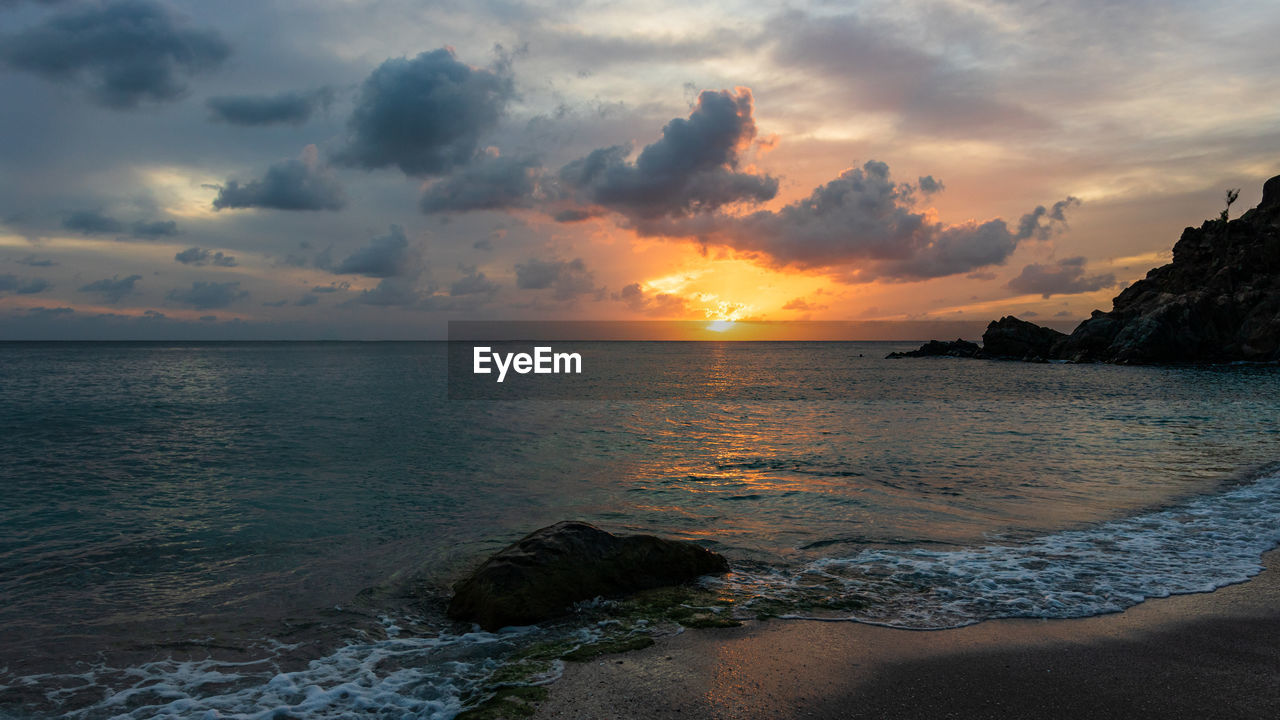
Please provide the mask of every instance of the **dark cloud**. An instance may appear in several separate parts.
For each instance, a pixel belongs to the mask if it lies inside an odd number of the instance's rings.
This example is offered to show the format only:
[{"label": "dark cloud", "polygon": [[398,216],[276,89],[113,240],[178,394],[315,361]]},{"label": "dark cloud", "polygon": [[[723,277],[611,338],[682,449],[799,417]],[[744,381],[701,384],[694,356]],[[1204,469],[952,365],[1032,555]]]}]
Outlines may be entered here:
[{"label": "dark cloud", "polygon": [[221,96],[208,98],[205,103],[213,120],[235,125],[248,126],[262,126],[276,124],[302,125],[318,110],[327,107],[333,102],[334,92],[329,87],[308,92],[285,92],[270,96]]},{"label": "dark cloud", "polygon": [[64,228],[84,234],[114,234],[123,232],[126,228],[124,223],[97,210],[72,211],[62,222]]},{"label": "dark cloud", "polygon": [[323,294],[328,293],[345,292],[350,289],[350,283],[345,281],[341,282],[337,282],[322,286],[313,286],[310,292]]},{"label": "dark cloud", "polygon": [[248,293],[239,289],[239,282],[225,282],[221,283],[198,281],[192,283],[191,289],[173,289],[166,296],[167,300],[199,309],[212,309],[223,308],[242,298],[247,297]]},{"label": "dark cloud", "polygon": [[409,307],[418,305],[424,301],[424,295],[418,288],[415,279],[399,277],[384,277],[375,288],[363,291],[358,295],[348,302],[358,304],[380,307]]},{"label": "dark cloud", "polygon": [[1043,206],[1037,206],[1033,211],[1022,216],[1019,225],[1018,237],[1022,239],[1032,239],[1047,240],[1051,235],[1056,223],[1065,223],[1065,213],[1066,209],[1080,205],[1080,201],[1074,197],[1069,197],[1054,204],[1051,208],[1047,209]]},{"label": "dark cloud", "polygon": [[666,293],[649,294],[645,292],[639,283],[632,283],[623,287],[621,291],[610,296],[613,300],[623,302],[630,310],[652,316],[680,316],[686,314],[688,307],[686,298],[674,294]]},{"label": "dark cloud", "polygon": [[221,187],[213,202],[213,208],[220,210],[226,208],[259,208],[308,211],[339,210],[345,205],[345,193],[332,174],[319,164],[314,146],[308,146],[300,158],[281,161],[271,166],[262,180],[253,180],[243,184],[232,179]]},{"label": "dark cloud", "polygon": [[541,260],[533,259],[523,264],[516,264],[517,288],[529,290],[553,289],[552,296],[555,300],[571,300],[581,295],[595,295],[597,300],[603,298],[605,288],[595,286],[594,274],[586,268],[584,261],[580,257],[569,261],[561,260]]},{"label": "dark cloud", "polygon": [[162,5],[144,0],[123,0],[110,3],[79,5],[49,18],[43,23],[0,38],[0,61],[9,66],[60,82],[76,82],[85,86],[97,103],[117,109],[130,109],[145,101],[169,101],[180,97],[186,89],[185,78],[217,67],[231,54],[228,44],[214,31],[188,28]]},{"label": "dark cloud", "polygon": [[318,296],[314,294],[309,293],[302,296],[292,304],[296,306],[303,307],[315,305],[319,302]]},{"label": "dark cloud", "polygon": [[449,296],[486,295],[494,295],[500,287],[488,279],[483,272],[478,272],[476,267],[463,267],[464,276],[453,283],[450,287]]},{"label": "dark cloud", "polygon": [[945,185],[940,181],[930,176],[922,176],[918,178],[918,187],[923,195],[930,195],[941,191],[945,189]]},{"label": "dark cloud", "polygon": [[49,258],[38,258],[33,255],[29,255],[14,262],[18,264],[34,267],[50,267],[59,264]]},{"label": "dark cloud", "polygon": [[451,49],[444,48],[420,54],[413,59],[399,58],[386,60],[364,82],[349,122],[350,136],[345,146],[336,153],[335,160],[341,164],[369,169],[397,166],[408,175],[435,175],[467,163],[476,155],[481,135],[496,126],[514,92],[512,79],[504,66],[491,69],[474,68],[458,61]]},{"label": "dark cloud", "polygon": [[90,283],[80,288],[80,292],[100,293],[108,303],[116,303],[126,296],[134,292],[136,282],[141,279],[141,275],[134,274],[123,278],[115,276]]},{"label": "dark cloud", "polygon": [[87,235],[100,234],[111,234],[146,239],[175,236],[180,233],[176,221],[137,221],[131,224],[127,224],[98,210],[84,210],[71,213],[63,219],[63,228]]},{"label": "dark cloud", "polygon": [[533,202],[541,172],[541,165],[535,158],[481,155],[471,164],[458,170],[454,174],[431,185],[422,197],[420,205],[425,213],[453,212],[528,207]]},{"label": "dark cloud", "polygon": [[356,274],[368,277],[385,278],[409,275],[413,270],[413,257],[408,240],[402,228],[392,224],[387,235],[373,238],[369,244],[353,253],[331,270],[336,274]]},{"label": "dark cloud", "polygon": [[1056,294],[1065,295],[1091,292],[1117,285],[1117,281],[1114,275],[1110,273],[1086,276],[1086,261],[1084,257],[1074,257],[1058,261],[1054,265],[1030,264],[1024,267],[1021,273],[1007,284],[1008,288],[1021,293],[1039,293],[1046,299]]},{"label": "dark cloud", "polygon": [[146,222],[141,221],[131,224],[131,233],[133,237],[144,238],[171,237],[179,234],[179,230],[176,221],[154,221]]},{"label": "dark cloud", "polygon": [[844,101],[851,110],[885,112],[897,115],[908,130],[943,136],[988,136],[997,133],[1048,128],[1051,122],[1019,104],[999,98],[992,78],[977,70],[964,67],[941,55],[934,55],[919,49],[918,44],[902,39],[895,27],[869,20],[865,13],[816,17],[793,11],[774,20],[770,25],[774,60],[786,67],[801,68],[809,72],[811,80],[822,85],[822,104]]},{"label": "dark cloud", "polygon": [[236,257],[227,255],[220,251],[215,252],[210,250],[197,247],[193,247],[175,254],[175,260],[180,263],[200,266],[209,265],[220,267],[237,267]]},{"label": "dark cloud", "polygon": [[739,171],[739,159],[756,135],[750,89],[739,88],[735,91],[702,92],[689,119],[675,118],[664,127],[662,139],[644,148],[634,162],[627,161],[628,150],[620,146],[598,149],[562,168],[558,177],[580,207],[563,210],[556,218],[571,221],[587,218],[593,206],[618,212],[637,222],[667,216],[680,216],[711,210],[739,201],[758,202],[774,198],[779,182],[770,176]]},{"label": "dark cloud", "polygon": [[11,274],[0,275],[0,293],[9,292],[20,294],[35,294],[53,287],[49,281],[42,278],[21,278]]},{"label": "dark cloud", "polygon": [[863,282],[877,278],[913,280],[953,275],[1003,263],[1022,240],[1045,237],[1061,224],[1065,208],[1076,202],[1072,199],[1061,201],[1050,212],[1041,207],[1023,217],[1015,233],[1000,219],[946,226],[914,207],[916,186],[892,181],[887,164],[871,160],[814,190],[809,197],[775,211],[761,211],[740,217],[712,216],[652,225],[641,229],[656,234],[699,238],[758,255],[766,264],[811,269],[845,269],[839,276],[845,282]]}]

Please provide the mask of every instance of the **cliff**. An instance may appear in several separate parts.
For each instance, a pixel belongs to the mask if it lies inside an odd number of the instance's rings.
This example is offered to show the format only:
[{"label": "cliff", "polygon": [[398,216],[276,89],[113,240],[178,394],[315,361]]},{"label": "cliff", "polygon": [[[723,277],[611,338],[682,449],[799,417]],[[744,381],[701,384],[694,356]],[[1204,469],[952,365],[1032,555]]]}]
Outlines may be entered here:
[{"label": "cliff", "polygon": [[1050,356],[1073,361],[1147,364],[1162,363],[1205,363],[1280,360],[1280,175],[1266,181],[1260,205],[1228,223],[1218,219],[1206,221],[1198,228],[1186,228],[1173,249],[1173,262],[1153,270],[1115,297],[1111,312],[1096,311],[1069,336],[1054,343]]}]

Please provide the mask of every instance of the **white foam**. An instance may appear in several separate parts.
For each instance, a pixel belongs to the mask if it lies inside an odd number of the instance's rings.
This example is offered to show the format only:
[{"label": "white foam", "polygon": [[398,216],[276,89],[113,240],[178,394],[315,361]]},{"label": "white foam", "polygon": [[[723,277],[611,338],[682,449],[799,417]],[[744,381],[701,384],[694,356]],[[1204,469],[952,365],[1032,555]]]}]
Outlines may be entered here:
[{"label": "white foam", "polygon": [[741,594],[786,602],[818,604],[829,598],[865,598],[868,604],[842,618],[905,628],[934,629],[960,626],[994,618],[1021,617],[1050,618],[1080,617],[1119,611],[1150,598],[1206,591],[1247,580],[1261,571],[1261,555],[1280,543],[1280,473],[1274,473],[1215,495],[1201,496],[1174,507],[1089,528],[1052,534],[1017,544],[1000,544],[946,551],[919,549],[871,549],[846,558],[827,558],[812,563],[797,573],[736,574],[728,583]]}]

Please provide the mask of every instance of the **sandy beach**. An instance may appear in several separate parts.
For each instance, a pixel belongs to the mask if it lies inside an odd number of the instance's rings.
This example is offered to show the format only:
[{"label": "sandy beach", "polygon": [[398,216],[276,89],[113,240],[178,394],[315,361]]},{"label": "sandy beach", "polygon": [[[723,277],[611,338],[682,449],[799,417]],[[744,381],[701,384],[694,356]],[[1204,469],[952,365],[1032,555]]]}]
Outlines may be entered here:
[{"label": "sandy beach", "polygon": [[535,716],[542,719],[777,718],[1280,718],[1280,549],[1263,556],[1267,570],[1250,581],[1211,592],[1150,600],[1122,613],[1071,620],[997,620],[952,630],[910,631],[843,622],[769,620],[731,629],[688,631],[643,650],[569,666]]}]

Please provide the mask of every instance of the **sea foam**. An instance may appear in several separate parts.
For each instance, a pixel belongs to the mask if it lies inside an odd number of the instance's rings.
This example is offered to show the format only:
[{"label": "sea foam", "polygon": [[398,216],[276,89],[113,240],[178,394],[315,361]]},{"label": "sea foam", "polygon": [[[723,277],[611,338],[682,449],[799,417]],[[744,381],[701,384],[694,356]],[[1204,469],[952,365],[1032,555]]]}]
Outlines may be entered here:
[{"label": "sea foam", "polygon": [[[781,617],[843,619],[913,629],[938,629],[956,627],[996,618],[1070,618],[1117,612],[1150,598],[1207,591],[1246,580],[1262,571],[1261,555],[1280,543],[1280,472],[1273,469],[1253,481],[1155,511],[1079,529],[1035,537],[1027,541],[948,550],[917,548],[869,549],[850,556],[819,559],[794,572],[736,573],[724,582],[734,594],[748,598],[741,604],[796,608]],[[805,612],[806,608],[852,607],[851,613]]]}]

